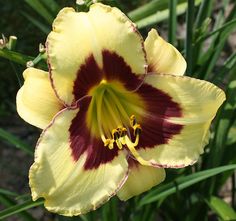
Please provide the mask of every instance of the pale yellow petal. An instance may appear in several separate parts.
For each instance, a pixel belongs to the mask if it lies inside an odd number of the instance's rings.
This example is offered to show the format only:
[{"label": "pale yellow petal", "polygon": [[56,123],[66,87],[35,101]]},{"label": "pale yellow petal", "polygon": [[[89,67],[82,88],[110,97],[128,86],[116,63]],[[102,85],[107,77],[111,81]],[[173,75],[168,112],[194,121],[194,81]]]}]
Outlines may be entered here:
[{"label": "pale yellow petal", "polygon": [[122,187],[117,194],[118,197],[122,200],[127,200],[133,197],[151,189],[153,187],[161,183],[165,178],[165,170],[162,168],[156,168],[147,166],[143,166],[137,162],[133,161],[129,166],[130,170],[128,178],[124,185]]},{"label": "pale yellow petal", "polygon": [[[136,29],[134,25],[119,9],[98,3],[92,5],[88,13],[76,12],[71,8],[64,8],[59,13],[53,24],[53,30],[49,35],[47,39],[47,44],[48,58],[50,66],[50,71],[54,86],[59,96],[65,103],[70,104],[75,100],[74,91],[74,84],[81,70],[81,67],[86,64],[89,58],[94,58],[97,65],[98,65],[102,73],[103,61],[103,52],[108,51],[111,53],[115,53],[124,59],[125,63],[129,65],[133,73],[140,74],[144,74],[146,70],[146,61],[143,40],[141,36]],[[87,73],[92,79],[93,75],[93,67],[90,68],[90,73]]]},{"label": "pale yellow petal", "polygon": [[[75,139],[81,139],[82,141],[77,143],[83,145],[83,134],[71,134],[70,126],[78,113],[79,109],[70,110],[64,110],[54,118],[54,122],[42,134],[37,146],[35,156],[35,161],[30,170],[29,177],[33,200],[36,200],[42,196],[45,200],[45,206],[49,211],[61,214],[67,216],[73,216],[86,213],[97,208],[107,201],[117,192],[127,177],[128,165],[125,154],[122,150],[109,162],[100,164],[96,167],[88,168],[85,165],[89,163],[93,164],[95,162],[89,162],[91,155],[98,156],[98,152],[89,153],[86,151],[80,154],[78,159],[73,158],[71,142]],[[107,148],[102,146],[98,151],[103,151],[101,148],[105,148],[104,150],[111,151]],[[75,147],[79,152],[82,146]],[[84,140],[88,143],[88,138]],[[81,121],[77,123],[84,124]]]},{"label": "pale yellow petal", "polygon": [[147,54],[147,58],[149,69],[149,71],[159,74],[184,75],[186,68],[186,62],[185,60],[179,51],[172,45],[167,42],[162,38],[160,37],[155,29],[152,29],[148,34],[148,36],[145,41],[145,49]]},{"label": "pale yellow petal", "polygon": [[[204,147],[207,143],[207,138],[209,138],[209,128],[215,116],[217,111],[225,99],[225,94],[221,89],[210,83],[205,81],[187,77],[166,75],[148,75],[145,82],[162,91],[172,98],[172,101],[176,102],[181,107],[181,116],[177,117],[169,117],[165,120],[178,125],[182,125],[182,128],[179,133],[170,138],[167,143],[148,148],[140,148],[139,153],[144,159],[152,162],[154,166],[167,167],[183,167],[194,163],[198,160],[199,155],[203,153]],[[168,136],[168,129],[171,135],[171,127],[162,129]]]},{"label": "pale yellow petal", "polygon": [[27,122],[33,125],[42,129],[46,127],[50,122],[55,114],[60,111],[63,107],[59,100],[56,96],[51,86],[48,73],[44,71],[37,69],[33,68],[29,68],[24,71],[23,75],[25,80],[24,85],[20,89],[17,94],[16,103],[17,107],[17,111],[21,118],[22,118]]}]

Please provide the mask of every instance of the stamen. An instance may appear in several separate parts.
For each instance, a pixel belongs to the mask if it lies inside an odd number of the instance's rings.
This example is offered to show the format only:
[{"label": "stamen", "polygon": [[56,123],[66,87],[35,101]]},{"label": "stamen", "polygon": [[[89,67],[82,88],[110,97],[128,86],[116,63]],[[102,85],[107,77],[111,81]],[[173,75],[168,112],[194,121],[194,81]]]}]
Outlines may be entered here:
[{"label": "stamen", "polygon": [[113,102],[112,102],[108,99],[110,98],[104,97],[104,104],[107,110],[111,116],[116,125],[119,125],[122,120],[120,117],[119,113],[116,107]]},{"label": "stamen", "polygon": [[138,123],[136,121],[135,115],[132,115],[130,118],[130,123],[131,127],[135,127],[133,126]]},{"label": "stamen", "polygon": [[97,87],[91,90],[91,94],[92,98],[89,108],[89,112],[87,116],[87,122],[94,136],[100,137],[104,144],[104,146],[110,149],[117,148],[121,149],[124,148],[128,149],[132,154],[141,164],[146,165],[150,165],[150,163],[142,158],[139,154],[135,147],[138,145],[140,137],[141,131],[141,125],[137,123],[135,115],[130,115],[130,113],[135,113],[138,115],[142,114],[144,105],[141,99],[136,95],[127,95],[123,86],[118,83],[114,82],[114,83],[107,82],[104,78]]},{"label": "stamen", "polygon": [[140,135],[142,130],[140,124],[137,124],[133,126],[134,132],[134,136],[137,137],[135,136]]},{"label": "stamen", "polygon": [[121,115],[125,120],[127,119],[128,121],[129,117],[127,113],[124,108],[120,102],[117,98],[112,89],[109,90],[109,95],[111,96],[112,100],[115,104],[117,108],[118,108]]},{"label": "stamen", "polygon": [[119,139],[115,141],[117,142],[116,143],[119,149],[122,149],[122,143]]},{"label": "stamen", "polygon": [[114,140],[110,139],[106,139],[104,143],[105,146],[108,146],[109,149],[113,149],[114,145],[113,146]]},{"label": "stamen", "polygon": [[115,141],[119,139],[120,137],[120,133],[117,129],[113,129],[112,134],[112,136]]},{"label": "stamen", "polygon": [[100,96],[96,96],[95,94],[96,98],[97,99],[93,98],[96,100],[97,112],[97,116],[98,126],[100,134],[104,134],[102,126],[102,116],[101,118],[102,114],[102,99],[104,92],[104,90],[102,90]]},{"label": "stamen", "polygon": [[151,165],[149,161],[144,160],[139,154],[135,148],[136,145],[134,144],[136,143],[132,143],[129,138],[128,136],[124,137],[126,138],[126,144],[128,148],[132,154],[140,164],[147,166],[150,166]]},{"label": "stamen", "polygon": [[121,137],[124,137],[127,133],[127,129],[123,127],[121,133]]},{"label": "stamen", "polygon": [[130,151],[137,161],[141,164],[146,166],[150,166],[150,162],[143,159],[139,154],[135,148],[138,144],[139,143],[139,139],[142,129],[141,130],[141,125],[137,123],[136,118],[133,114],[130,118],[130,124],[133,130],[133,133],[135,137],[135,141],[133,143],[128,135],[127,130],[125,127],[117,127],[117,128],[112,130],[112,139],[105,139],[104,145],[107,146],[108,146],[109,149],[113,149],[114,143],[115,142],[118,148],[121,149],[122,149],[123,146],[126,146]]}]

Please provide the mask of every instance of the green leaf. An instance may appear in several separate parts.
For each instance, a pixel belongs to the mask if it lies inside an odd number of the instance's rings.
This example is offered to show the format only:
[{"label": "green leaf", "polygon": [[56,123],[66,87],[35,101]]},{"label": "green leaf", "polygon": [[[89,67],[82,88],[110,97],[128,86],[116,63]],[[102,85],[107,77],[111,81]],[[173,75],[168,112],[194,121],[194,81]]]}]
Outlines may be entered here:
[{"label": "green leaf", "polygon": [[117,206],[118,199],[114,197],[114,198],[111,199],[111,200],[101,207],[101,211],[102,219],[104,221],[118,221]]},{"label": "green leaf", "polygon": [[15,197],[20,195],[16,193],[5,189],[0,188],[0,194],[2,194],[10,196],[14,196]]},{"label": "green leaf", "polygon": [[229,206],[226,202],[219,198],[214,196],[211,196],[209,200],[206,200],[206,202],[211,209],[221,218],[225,221],[236,220],[236,213],[233,208]]},{"label": "green leaf", "polygon": [[203,0],[200,6],[200,8],[197,15],[195,24],[197,28],[201,27],[203,23],[206,19],[207,18],[210,16],[212,9],[213,4],[213,0]]},{"label": "green leaf", "polygon": [[212,81],[213,83],[217,85],[221,85],[223,80],[226,77],[230,76],[232,70],[232,74],[234,74],[233,68],[234,70],[236,66],[236,52],[232,53],[234,54],[231,54],[223,64],[218,73],[213,76]]},{"label": "green leaf", "polygon": [[43,5],[52,12],[52,13],[55,17],[60,9],[60,7],[59,4],[54,0],[41,0]]},{"label": "green leaf", "polygon": [[28,20],[34,25],[42,31],[43,33],[48,34],[50,32],[50,28],[38,20],[33,17],[27,13],[26,12],[22,12],[23,16],[25,16],[27,20]]},{"label": "green leaf", "polygon": [[136,21],[146,17],[158,11],[159,10],[163,10],[168,8],[168,0],[153,0],[146,4],[128,13],[128,15],[131,19],[132,21]]},{"label": "green leaf", "polygon": [[27,200],[29,201],[26,201],[20,204],[16,205],[15,205],[4,210],[0,211],[0,219],[4,219],[5,218],[13,215],[18,213],[29,209],[34,207],[39,206],[43,204],[43,200],[38,200],[34,202],[31,200]]},{"label": "green leaf", "polygon": [[[131,20],[135,22],[153,14],[157,12],[158,11],[160,11],[168,9],[168,7],[170,0],[155,0],[151,1],[128,13],[128,15],[131,19]],[[178,4],[188,1],[186,0],[178,0]]]},{"label": "green leaf", "polygon": [[[211,74],[214,67],[221,54],[227,40],[229,36],[236,28],[236,24],[234,23],[229,25],[220,32],[215,42],[213,53],[209,60],[209,61],[206,62],[206,68],[204,71],[205,74],[204,75],[203,79],[208,79],[209,75]],[[236,19],[236,4],[235,6],[231,13],[227,19],[230,17],[230,18],[232,21],[235,17]]]},{"label": "green leaf", "polygon": [[[227,145],[231,145],[236,143],[236,126],[232,126],[229,131],[228,135],[227,139],[228,137],[227,141]],[[236,155],[235,156],[236,158]]]},{"label": "green leaf", "polygon": [[236,27],[236,19],[234,19],[230,21],[224,24],[224,25],[217,29],[209,33],[205,34],[205,35],[200,37],[197,41],[196,44],[203,41],[212,36],[218,33],[223,31],[227,28],[232,27],[230,26],[235,27]]},{"label": "green leaf", "polygon": [[[211,37],[211,41],[207,50],[205,50],[205,44],[204,44],[199,41],[194,45],[194,59],[198,66],[201,67],[195,74],[194,76],[198,78],[204,78],[208,63],[210,58],[213,57],[215,48],[215,43],[218,37],[219,33],[217,33]],[[196,41],[207,32],[208,32],[209,26],[211,21],[213,21],[209,18],[206,18],[206,19],[198,29],[196,34],[195,32],[195,35]],[[217,15],[213,26],[213,31],[216,30],[222,26],[225,20],[224,12],[222,8]]]},{"label": "green leaf", "polygon": [[[139,29],[145,28],[146,27],[160,22],[168,19],[169,15],[169,9],[167,9],[165,10],[159,11],[156,13],[144,18],[140,20],[136,21],[136,25],[137,25]],[[186,10],[187,6],[187,3],[181,3],[183,4],[178,5],[176,9],[176,14],[179,15],[183,14]]]},{"label": "green leaf", "polygon": [[54,19],[54,17],[47,9],[39,0],[23,0],[31,7],[49,23],[47,24],[52,24],[52,23]]},{"label": "green leaf", "polygon": [[178,178],[173,182],[163,185],[147,194],[146,196],[141,199],[138,206],[140,207],[149,203],[152,203],[157,201],[164,197],[166,197],[172,194],[176,193],[177,189],[179,191],[195,184],[206,179],[221,173],[229,170],[236,169],[236,165],[234,164],[232,165],[223,166],[199,172],[183,177]]},{"label": "green leaf", "polygon": [[[208,79],[213,76],[212,71],[214,71],[214,68],[219,57],[222,53],[223,48],[225,43],[225,41],[228,36],[224,37],[224,33],[227,29],[233,25],[229,23],[224,27],[224,22],[228,23],[233,19],[235,9],[232,10],[227,19],[225,16],[226,12],[225,11],[226,8],[229,8],[229,0],[222,0],[222,7],[220,7],[218,13],[216,13],[215,19],[211,19],[212,7],[213,0],[204,0],[201,6],[195,23],[196,31],[194,37],[194,53],[193,51],[194,59],[193,57],[194,65],[194,72],[191,74],[194,74],[194,77],[202,79]],[[210,19],[213,24],[213,30],[211,33],[209,30],[212,25],[209,24]],[[207,43],[203,41],[210,37],[211,38]],[[208,47],[205,46],[208,45]]]},{"label": "green leaf", "polygon": [[[12,206],[14,206],[16,204],[15,200],[13,200],[5,195],[1,194],[0,195],[0,201],[3,205],[7,207]],[[19,216],[23,218],[26,221],[36,221],[35,217],[34,219],[33,216],[31,214],[25,211],[23,211],[19,213]]]},{"label": "green leaf", "polygon": [[[155,13],[151,15],[139,20],[135,22],[139,29],[145,28],[146,27],[160,22],[168,19],[169,15],[169,9],[165,9],[165,10],[158,11]],[[185,1],[184,3],[178,4],[176,8],[176,14],[179,15],[184,14],[187,8],[187,4]],[[201,3],[202,0],[196,0],[195,2],[195,6],[196,6]]]},{"label": "green leaf", "polygon": [[210,143],[211,149],[211,156],[208,162],[209,166],[209,167],[213,167],[217,166],[221,164],[221,160],[224,155],[225,147],[228,134],[232,121],[234,117],[234,113],[236,106],[236,95],[235,97],[236,89],[236,80],[234,80],[229,83],[226,93],[227,100],[224,104],[220,113],[217,117],[217,122],[215,130],[215,134],[214,139],[212,143]]},{"label": "green leaf", "polygon": [[0,129],[0,138],[1,138],[9,143],[13,145],[17,148],[23,150],[23,151],[31,156],[33,156],[33,152],[30,146],[12,134],[1,128]]}]

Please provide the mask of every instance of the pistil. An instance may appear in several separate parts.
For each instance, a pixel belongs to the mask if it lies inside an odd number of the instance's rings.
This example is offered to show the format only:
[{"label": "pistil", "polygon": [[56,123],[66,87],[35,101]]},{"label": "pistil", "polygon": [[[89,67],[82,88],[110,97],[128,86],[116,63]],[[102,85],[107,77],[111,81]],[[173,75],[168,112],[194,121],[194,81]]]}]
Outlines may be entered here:
[{"label": "pistil", "polygon": [[148,166],[150,166],[150,162],[147,161],[142,158],[139,154],[135,148],[138,144],[139,143],[139,139],[141,132],[141,128],[140,124],[138,124],[134,115],[133,114],[130,118],[130,126],[132,127],[135,138],[135,140],[133,143],[131,139],[127,134],[127,129],[123,127],[119,127],[115,129],[113,129],[112,134],[112,139],[106,139],[105,143],[104,141],[104,146],[108,146],[109,149],[113,149],[114,147],[114,143],[116,143],[117,147],[120,149],[124,148],[122,147],[124,146],[128,148],[132,154],[140,164]]},{"label": "pistil", "polygon": [[[140,114],[140,109],[143,105],[140,100],[138,96],[132,93],[128,93],[123,87],[115,82],[107,82],[106,80],[102,80],[99,85],[91,91],[92,98],[87,117],[87,122],[91,129],[91,131],[95,136],[103,141],[105,147],[109,149],[113,149],[115,147],[119,149],[127,148],[133,157],[143,165],[150,165],[149,161],[146,161],[141,157],[136,149],[138,145],[142,129],[140,124],[138,124],[137,120],[134,114],[130,115],[132,113]],[[139,110],[137,113],[137,109]]]}]

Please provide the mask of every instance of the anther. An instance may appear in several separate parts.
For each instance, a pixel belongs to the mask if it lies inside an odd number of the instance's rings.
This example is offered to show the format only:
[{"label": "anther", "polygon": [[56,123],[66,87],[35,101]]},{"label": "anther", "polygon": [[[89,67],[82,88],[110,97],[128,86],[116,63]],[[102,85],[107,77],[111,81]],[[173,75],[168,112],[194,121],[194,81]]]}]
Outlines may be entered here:
[{"label": "anther", "polygon": [[122,142],[118,139],[117,138],[116,143],[118,148],[121,149],[122,149]]},{"label": "anther", "polygon": [[122,127],[119,127],[117,128],[116,129],[119,134],[119,137],[121,137],[122,131]]},{"label": "anther", "polygon": [[113,129],[112,132],[112,136],[114,140],[116,140],[120,138],[120,133],[117,129]]},{"label": "anther", "polygon": [[123,127],[121,133],[121,137],[125,137],[123,136],[127,135],[127,129]]},{"label": "anther", "polygon": [[113,146],[114,140],[110,139],[106,139],[104,143],[104,146],[108,146],[109,149],[113,149]]},{"label": "anther", "polygon": [[130,123],[131,127],[134,127],[137,123],[135,115],[132,115],[130,118]]},{"label": "anther", "polygon": [[136,138],[136,136],[141,134],[142,129],[140,125],[141,124],[136,124],[136,126],[135,124],[133,128],[134,130],[134,135]]}]

